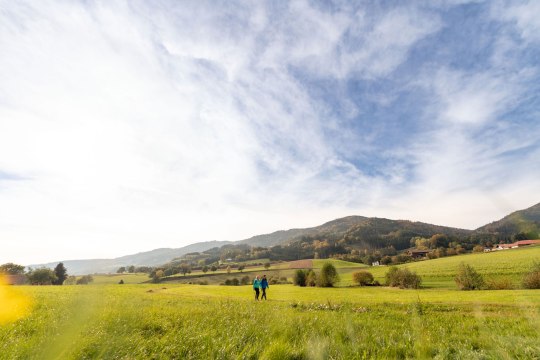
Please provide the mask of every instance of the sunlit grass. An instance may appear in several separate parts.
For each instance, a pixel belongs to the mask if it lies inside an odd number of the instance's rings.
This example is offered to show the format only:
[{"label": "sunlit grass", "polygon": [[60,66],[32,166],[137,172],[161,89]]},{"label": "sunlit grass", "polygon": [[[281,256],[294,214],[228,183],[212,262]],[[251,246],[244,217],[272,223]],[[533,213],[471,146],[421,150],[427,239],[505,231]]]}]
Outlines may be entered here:
[{"label": "sunlit grass", "polygon": [[159,358],[213,359],[260,358],[278,359],[423,358],[461,359],[480,358],[531,358],[540,353],[540,345],[537,320],[540,308],[540,292],[533,290],[498,291],[416,290],[403,290],[380,287],[302,288],[289,285],[270,286],[268,302],[254,302],[251,286],[229,287],[225,286],[169,285],[155,284],[127,285],[19,287],[21,294],[33,299],[36,305],[28,316],[0,327],[3,350],[0,355],[4,359],[82,359],[99,358],[136,359]]}]

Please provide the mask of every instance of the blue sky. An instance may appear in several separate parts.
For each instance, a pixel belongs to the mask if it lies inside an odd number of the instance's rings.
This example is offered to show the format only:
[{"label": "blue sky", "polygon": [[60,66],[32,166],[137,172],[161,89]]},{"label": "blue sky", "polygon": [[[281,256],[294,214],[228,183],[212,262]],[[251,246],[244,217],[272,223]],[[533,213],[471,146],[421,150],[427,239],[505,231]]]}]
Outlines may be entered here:
[{"label": "blue sky", "polygon": [[72,2],[56,1],[22,2],[0,1],[0,236],[3,245],[0,262],[30,263],[80,258],[113,257],[160,247],[177,247],[204,240],[236,240],[281,229],[314,226],[339,217],[353,214],[412,220],[472,229],[540,201],[540,113],[539,92],[540,36],[540,2],[502,1],[360,2],[319,2],[91,1]]}]

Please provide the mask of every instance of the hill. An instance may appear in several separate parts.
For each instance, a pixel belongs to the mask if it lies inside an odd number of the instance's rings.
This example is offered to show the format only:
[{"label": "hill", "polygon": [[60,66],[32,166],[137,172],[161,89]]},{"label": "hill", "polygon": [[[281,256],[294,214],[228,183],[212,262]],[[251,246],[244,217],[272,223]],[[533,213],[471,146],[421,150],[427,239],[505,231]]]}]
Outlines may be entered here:
[{"label": "hill", "polygon": [[[70,274],[102,273],[115,272],[120,266],[158,266],[190,253],[202,252],[219,248],[225,245],[229,247],[244,246],[271,248],[274,259],[291,260],[314,257],[315,253],[326,258],[331,252],[335,254],[348,249],[374,249],[390,247],[400,250],[409,248],[411,238],[418,237],[428,238],[437,234],[444,234],[448,241],[460,241],[467,238],[486,235],[495,240],[510,240],[517,235],[529,238],[538,238],[540,234],[540,203],[527,209],[515,212],[499,220],[479,228],[474,231],[405,220],[396,220],[358,216],[350,216],[333,220],[312,228],[282,230],[267,234],[258,235],[239,241],[211,241],[192,244],[181,248],[162,248],[111,259],[67,260],[63,262]],[[43,266],[54,267],[59,261],[46,264],[29,265],[33,267]],[[261,257],[269,257],[269,253],[260,252]],[[219,251],[214,251],[213,255],[219,256]]]},{"label": "hill", "polygon": [[[179,248],[160,248],[145,252],[141,252],[111,259],[96,259],[74,260],[67,260],[61,261],[68,270],[69,275],[78,275],[98,273],[114,273],[119,267],[132,265],[137,266],[157,266],[167,262],[174,258],[182,256],[191,252],[198,252],[207,250],[215,247],[219,247],[231,242],[228,241],[209,241],[192,244]],[[47,263],[27,265],[32,268],[43,267],[54,268],[60,261]]]},{"label": "hill", "polygon": [[513,235],[520,234],[522,238],[535,239],[540,238],[540,203],[537,204],[526,209],[514,212],[499,220],[478,228],[476,231],[480,233],[488,233],[496,235],[499,240],[511,240]]}]

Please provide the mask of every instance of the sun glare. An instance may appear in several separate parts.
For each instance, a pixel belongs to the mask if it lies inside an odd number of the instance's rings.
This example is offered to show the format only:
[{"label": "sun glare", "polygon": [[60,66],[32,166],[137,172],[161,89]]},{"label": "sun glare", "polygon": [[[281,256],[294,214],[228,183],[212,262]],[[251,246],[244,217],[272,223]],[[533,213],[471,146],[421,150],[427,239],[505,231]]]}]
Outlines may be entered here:
[{"label": "sun glare", "polygon": [[30,299],[19,292],[12,286],[8,285],[7,279],[2,275],[0,275],[0,325],[11,322],[13,322],[25,316],[29,313],[31,307],[31,303]]}]

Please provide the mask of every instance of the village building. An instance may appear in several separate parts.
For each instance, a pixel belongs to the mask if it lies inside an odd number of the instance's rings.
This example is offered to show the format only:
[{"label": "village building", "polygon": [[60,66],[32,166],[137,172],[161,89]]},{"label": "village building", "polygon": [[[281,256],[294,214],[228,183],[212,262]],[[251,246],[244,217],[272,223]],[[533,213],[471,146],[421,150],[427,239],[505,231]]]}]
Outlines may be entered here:
[{"label": "village building", "polygon": [[410,256],[414,259],[426,258],[427,254],[431,252],[431,250],[427,250],[411,249],[413,250],[408,250],[407,253]]},{"label": "village building", "polygon": [[509,244],[497,244],[494,248],[494,250],[504,250],[516,248],[538,244],[540,245],[540,240],[522,240]]}]

